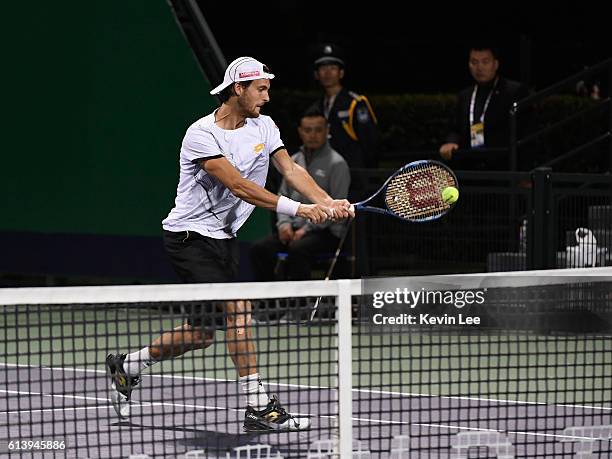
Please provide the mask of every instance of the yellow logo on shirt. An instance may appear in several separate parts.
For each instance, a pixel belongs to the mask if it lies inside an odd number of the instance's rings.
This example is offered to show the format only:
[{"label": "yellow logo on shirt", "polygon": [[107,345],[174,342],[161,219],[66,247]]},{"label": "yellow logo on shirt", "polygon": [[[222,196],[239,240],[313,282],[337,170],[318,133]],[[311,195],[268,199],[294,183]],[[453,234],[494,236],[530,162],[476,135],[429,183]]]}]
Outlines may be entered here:
[{"label": "yellow logo on shirt", "polygon": [[258,154],[263,150],[265,145],[264,143],[260,143],[254,147],[254,152]]}]

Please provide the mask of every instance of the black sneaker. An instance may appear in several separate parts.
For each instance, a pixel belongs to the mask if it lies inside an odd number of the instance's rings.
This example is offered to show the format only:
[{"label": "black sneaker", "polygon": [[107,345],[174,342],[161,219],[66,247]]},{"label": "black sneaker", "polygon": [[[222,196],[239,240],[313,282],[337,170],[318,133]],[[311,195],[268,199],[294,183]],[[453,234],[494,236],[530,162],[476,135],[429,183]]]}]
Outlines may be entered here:
[{"label": "black sneaker", "polygon": [[252,407],[248,406],[245,413],[244,430],[248,432],[263,431],[295,431],[306,430],[310,428],[311,422],[310,418],[304,417],[295,417],[287,413],[274,395],[265,409],[258,411]]},{"label": "black sneaker", "polygon": [[126,356],[126,354],[109,354],[106,359],[106,364],[107,372],[111,380],[110,398],[114,408],[118,415],[123,418],[127,418],[130,413],[130,407],[129,403],[131,395],[132,389],[139,384],[141,378],[128,376],[123,367]]}]

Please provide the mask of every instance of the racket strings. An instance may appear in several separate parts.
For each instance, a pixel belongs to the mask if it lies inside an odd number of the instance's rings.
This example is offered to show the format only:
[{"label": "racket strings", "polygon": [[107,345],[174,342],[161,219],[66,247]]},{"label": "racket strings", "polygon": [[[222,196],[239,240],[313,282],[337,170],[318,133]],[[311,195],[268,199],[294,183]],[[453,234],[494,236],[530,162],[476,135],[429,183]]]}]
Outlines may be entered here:
[{"label": "racket strings", "polygon": [[399,216],[411,220],[418,220],[427,219],[438,216],[448,211],[452,205],[443,201],[442,190],[450,186],[456,187],[457,183],[452,173],[441,166],[433,164],[421,164],[406,169],[395,176],[388,184],[385,195],[385,201],[388,208]]}]

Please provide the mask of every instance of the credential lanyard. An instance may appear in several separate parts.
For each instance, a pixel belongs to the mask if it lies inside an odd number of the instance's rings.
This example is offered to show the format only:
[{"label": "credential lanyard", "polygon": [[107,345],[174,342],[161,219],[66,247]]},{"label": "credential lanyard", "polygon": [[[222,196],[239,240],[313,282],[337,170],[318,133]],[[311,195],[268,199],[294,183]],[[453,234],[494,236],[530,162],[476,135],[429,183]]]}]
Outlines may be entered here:
[{"label": "credential lanyard", "polygon": [[[486,99],[481,116],[479,122],[483,122],[484,120],[485,114],[493,94],[495,90],[498,83],[499,77],[497,77],[494,82],[493,86]],[[470,126],[474,125],[474,114],[475,102],[478,85],[475,85],[472,93],[470,105],[469,118]]]}]

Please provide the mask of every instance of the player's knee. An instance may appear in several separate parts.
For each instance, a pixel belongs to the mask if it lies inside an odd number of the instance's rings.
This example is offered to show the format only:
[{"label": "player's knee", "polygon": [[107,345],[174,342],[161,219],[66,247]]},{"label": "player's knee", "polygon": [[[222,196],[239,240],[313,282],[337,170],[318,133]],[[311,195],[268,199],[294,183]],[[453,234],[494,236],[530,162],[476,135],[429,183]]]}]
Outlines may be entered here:
[{"label": "player's knee", "polygon": [[186,344],[188,343],[191,348],[195,349],[208,347],[213,344],[215,334],[214,329],[204,328],[200,326],[184,325],[182,332],[183,333],[182,338],[180,341]]},{"label": "player's knee", "polygon": [[235,328],[238,335],[239,334],[243,334],[246,328],[250,327],[252,322],[251,307],[251,303],[247,301],[237,301],[232,303],[227,315],[227,324],[228,328]]}]

